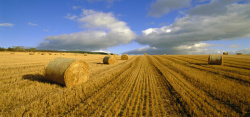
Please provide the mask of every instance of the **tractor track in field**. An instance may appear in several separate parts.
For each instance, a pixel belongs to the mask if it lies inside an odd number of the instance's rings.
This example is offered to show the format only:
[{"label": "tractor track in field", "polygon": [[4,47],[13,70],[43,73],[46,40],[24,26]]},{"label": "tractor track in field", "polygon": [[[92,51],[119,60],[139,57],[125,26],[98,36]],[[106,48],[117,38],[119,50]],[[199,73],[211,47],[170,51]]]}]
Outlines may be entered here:
[{"label": "tractor track in field", "polygon": [[208,72],[218,75],[226,76],[221,78],[224,78],[229,79],[244,85],[249,86],[250,84],[249,70],[245,70],[244,72],[236,71],[238,70],[242,70],[240,69],[235,70],[231,70],[220,68],[218,68],[222,66],[218,65],[220,66],[210,66],[206,64],[201,65],[193,64],[194,63],[190,62],[190,59],[178,57],[174,57],[170,58],[167,58],[172,61],[186,66],[187,67],[193,68],[204,71]]},{"label": "tractor track in field", "polygon": [[[232,92],[231,90],[225,91],[220,91],[218,92],[216,88],[210,86],[214,84],[213,82],[209,83],[208,83],[204,80],[200,80],[200,78],[209,78],[209,75],[211,74],[206,74],[206,72],[209,72],[203,70],[204,74],[204,76],[202,76],[202,72],[198,69],[199,70],[195,73],[194,70],[193,70],[189,68],[185,70],[190,70],[188,71],[184,71],[185,67],[191,67],[192,69],[192,66],[188,66],[188,64],[184,64],[183,62],[176,61],[175,59],[171,58],[161,57],[157,56],[155,57],[159,60],[163,58],[164,58],[164,60],[168,60],[169,62],[170,63],[174,65],[168,65],[173,67],[170,68],[175,71],[179,74],[182,74],[185,79],[189,82],[193,84],[193,86],[197,87],[197,89],[201,89],[213,98],[218,101],[221,102],[234,110],[239,113],[244,113],[240,110],[246,106],[247,105],[249,105],[249,101],[246,100],[248,99],[242,98],[243,97],[237,95],[231,94]],[[229,96],[229,97],[233,97],[236,104],[231,104],[231,103],[230,99],[226,98]],[[249,90],[249,86],[243,85],[242,88],[244,88],[247,90]],[[227,85],[231,83],[232,84],[236,87],[239,86],[231,81],[230,83],[225,84]],[[240,90],[236,90],[233,90],[233,92],[240,92]],[[241,95],[246,95],[248,98],[249,94],[247,93]],[[193,75],[195,74],[199,74],[199,78],[197,75]],[[161,63],[167,63],[166,61],[164,62]],[[181,67],[176,67],[177,65]],[[228,81],[227,78],[226,81]],[[198,68],[193,68],[196,69]],[[245,105],[245,106],[241,106],[244,105]],[[214,76],[213,74],[212,76]]]}]

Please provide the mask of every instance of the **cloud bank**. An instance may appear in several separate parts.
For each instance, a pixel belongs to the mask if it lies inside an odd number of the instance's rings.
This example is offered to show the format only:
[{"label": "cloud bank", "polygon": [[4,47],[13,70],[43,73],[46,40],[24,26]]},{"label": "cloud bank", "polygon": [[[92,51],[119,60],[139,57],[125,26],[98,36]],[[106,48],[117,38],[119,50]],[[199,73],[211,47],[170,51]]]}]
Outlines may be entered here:
[{"label": "cloud bank", "polygon": [[82,14],[79,16],[71,20],[73,20],[78,22],[84,30],[84,31],[75,33],[58,35],[54,36],[50,36],[46,37],[45,41],[39,44],[38,49],[42,49],[69,50],[87,50],[85,51],[100,50],[105,49],[108,47],[117,46],[115,45],[131,43],[130,42],[135,38],[135,35],[133,31],[128,27],[126,23],[115,18],[115,16],[111,13],[98,12],[98,11],[83,9]]},{"label": "cloud bank", "polygon": [[181,8],[190,6],[190,4],[191,0],[157,0],[157,1],[151,4],[151,7],[149,12],[148,15],[154,17],[160,17],[170,12],[170,10],[174,10],[179,9]]},{"label": "cloud bank", "polygon": [[125,52],[122,54],[130,54],[143,55],[141,54],[146,53],[150,55],[156,55],[169,54],[173,55],[177,54],[180,55],[184,55],[201,54],[209,54],[214,53],[212,54],[216,54],[221,50],[215,49],[207,49],[208,47],[213,46],[215,46],[212,44],[200,43],[196,43],[192,45],[183,45],[175,47],[165,48],[154,47],[150,47],[150,46],[137,49]]},{"label": "cloud bank", "polygon": [[[215,40],[230,40],[248,38],[250,37],[250,4],[239,4],[234,2],[237,0],[219,0],[213,1],[213,0],[208,4],[200,5],[190,9],[188,14],[182,18],[177,19],[174,23],[168,26],[164,26],[160,28],[149,28],[142,31],[142,35],[135,40],[142,45],[149,45],[149,47],[143,50],[139,49],[130,51],[124,53],[133,54],[141,54],[145,52],[153,52],[156,54],[202,54],[211,53],[216,51],[207,48],[214,46],[205,43],[206,41]],[[210,9],[214,10],[212,13],[208,12],[208,6],[211,7]],[[210,6],[216,7],[214,9]]]}]

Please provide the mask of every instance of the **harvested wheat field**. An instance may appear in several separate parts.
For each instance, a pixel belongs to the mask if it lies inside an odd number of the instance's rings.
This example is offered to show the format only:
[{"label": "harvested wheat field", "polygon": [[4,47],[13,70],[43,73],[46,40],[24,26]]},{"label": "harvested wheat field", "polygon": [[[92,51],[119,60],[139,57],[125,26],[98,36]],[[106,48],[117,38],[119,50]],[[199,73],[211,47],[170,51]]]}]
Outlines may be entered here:
[{"label": "harvested wheat field", "polygon": [[[208,59],[209,55],[164,55],[132,56],[126,61],[119,59],[117,64],[111,65],[103,64],[103,59],[106,55],[92,55],[84,56],[84,54],[73,54],[69,53],[53,55],[44,55],[36,54],[32,56],[26,53],[19,53],[11,54],[3,51],[0,55],[0,116],[92,116],[96,117],[100,116],[104,116],[108,117],[113,116],[206,116],[243,116],[250,111],[250,55],[231,55],[223,56],[223,65],[208,65]],[[87,81],[79,85],[74,86],[70,88],[44,80],[44,73],[45,67],[49,62],[58,57],[76,59],[84,61],[89,65],[90,75]]]}]

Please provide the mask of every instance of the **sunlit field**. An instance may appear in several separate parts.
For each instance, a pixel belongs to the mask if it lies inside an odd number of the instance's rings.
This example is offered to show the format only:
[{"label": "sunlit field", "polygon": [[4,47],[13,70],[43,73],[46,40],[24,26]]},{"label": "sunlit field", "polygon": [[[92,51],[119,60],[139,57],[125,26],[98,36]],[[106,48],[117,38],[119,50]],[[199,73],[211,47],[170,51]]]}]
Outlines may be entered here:
[{"label": "sunlit field", "polygon": [[[121,56],[117,55],[118,63],[114,65],[103,64],[103,59],[105,55],[90,55],[67,53],[56,53],[41,55],[41,53],[35,53],[35,55],[29,55],[29,53],[19,52],[12,54],[9,52],[0,52],[0,116],[95,116],[104,116],[108,117],[115,116],[197,116],[243,116],[250,112],[250,55],[223,55],[223,65],[208,65],[208,55],[152,55],[130,56],[128,60],[121,60]],[[44,80],[44,71],[47,64],[52,60],[58,57],[72,58],[85,61],[90,66],[90,73],[89,80],[83,84],[74,86],[70,88],[51,82]]]}]

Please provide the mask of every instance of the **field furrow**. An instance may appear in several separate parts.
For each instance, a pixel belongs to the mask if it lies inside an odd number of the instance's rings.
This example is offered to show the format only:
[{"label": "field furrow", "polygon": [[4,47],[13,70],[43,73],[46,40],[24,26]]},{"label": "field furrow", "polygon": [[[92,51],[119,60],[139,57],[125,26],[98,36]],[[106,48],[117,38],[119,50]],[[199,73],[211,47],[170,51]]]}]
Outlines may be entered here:
[{"label": "field furrow", "polygon": [[[155,60],[155,62],[154,62],[156,66],[159,70],[159,72],[163,74],[166,78],[170,84],[173,88],[172,90],[177,93],[178,100],[184,105],[186,112],[187,110],[189,114],[193,116],[206,115],[216,115],[232,114],[234,113],[228,113],[233,111],[231,109],[227,110],[222,110],[225,109],[224,105],[219,103],[219,101],[215,100],[207,95],[201,90],[195,87],[190,83],[185,80],[185,76],[184,76],[173,70],[172,70],[171,66],[168,66],[160,64],[159,60]],[[166,63],[168,62],[163,62]]]},{"label": "field furrow", "polygon": [[[113,103],[116,98],[114,98],[122,93],[120,91],[116,91],[121,85],[122,83],[127,82],[127,78],[126,80],[127,75],[130,75],[126,72],[132,72],[130,71],[134,69],[134,65],[130,65],[130,67],[122,70],[121,74],[118,75],[113,78],[115,80],[110,81],[106,86],[101,88],[100,90],[90,97],[84,101],[82,107],[81,105],[74,110],[74,115],[77,115],[90,116],[85,114],[90,114],[90,115],[95,113],[95,110],[96,112],[98,108],[106,108],[110,107],[110,104]],[[92,113],[91,111],[89,108],[89,107],[93,107]],[[87,108],[89,109],[84,109]],[[87,111],[89,112],[84,112]]]},{"label": "field furrow", "polygon": [[221,77],[224,78],[230,79],[241,84],[249,86],[250,84],[250,70],[244,69],[235,68],[229,67],[224,67],[220,65],[208,65],[207,63],[201,62],[195,62],[195,60],[185,58],[181,57],[172,57],[168,59],[170,59],[175,62],[182,64],[186,66],[201,70],[202,71],[208,71],[214,74],[225,76],[226,77]]},{"label": "field furrow", "polygon": [[[201,89],[210,96],[216,100],[220,101],[220,102],[225,104],[229,107],[227,108],[231,108],[234,110],[238,113],[242,113],[246,112],[249,107],[249,101],[248,96],[249,98],[248,90],[249,92],[249,86],[243,85],[241,85],[232,81],[228,80],[224,78],[220,78],[223,76],[217,75],[218,76],[209,73],[209,72],[198,70],[191,67],[187,67],[184,63],[179,63],[175,61],[173,61],[173,58],[164,58],[165,62],[163,63],[168,63],[165,61],[169,61],[172,70],[174,70],[180,74],[189,82],[193,84],[193,86],[197,87],[197,89]],[[244,95],[243,97],[238,95]],[[159,58],[157,59],[161,59],[163,58]]]}]

